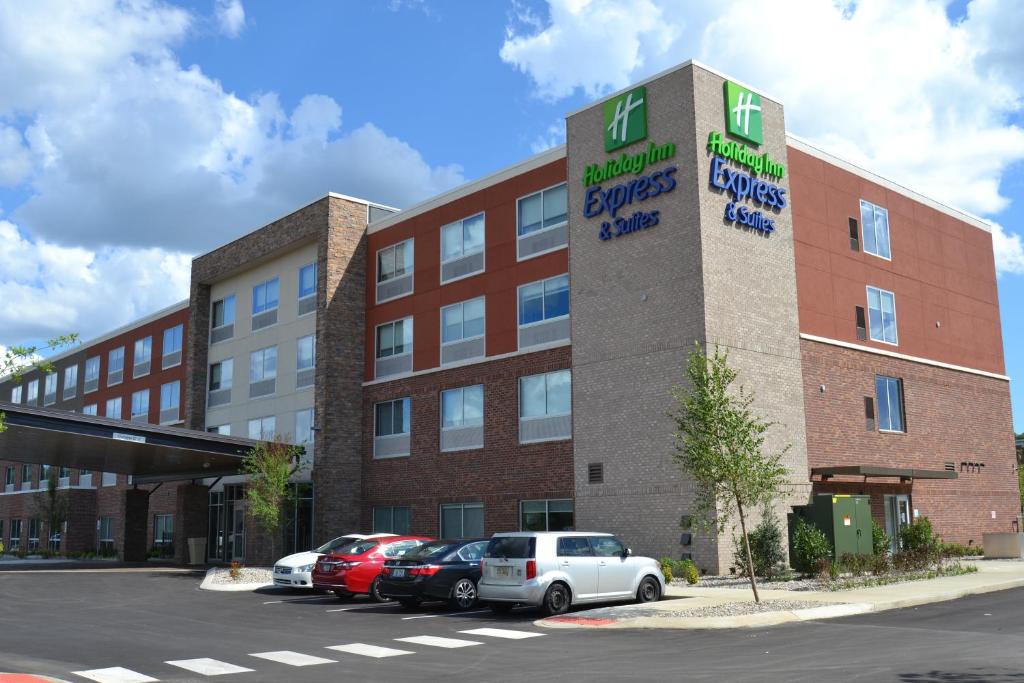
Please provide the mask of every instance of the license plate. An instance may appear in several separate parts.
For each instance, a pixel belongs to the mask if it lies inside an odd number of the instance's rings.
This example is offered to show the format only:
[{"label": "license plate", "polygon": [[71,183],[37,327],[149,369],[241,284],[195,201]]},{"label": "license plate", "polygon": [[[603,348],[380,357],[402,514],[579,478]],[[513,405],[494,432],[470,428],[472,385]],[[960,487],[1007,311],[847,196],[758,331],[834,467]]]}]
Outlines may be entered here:
[{"label": "license plate", "polygon": [[392,570],[392,575],[397,578],[399,578],[404,577],[406,573],[406,569],[399,569],[397,568]]},{"label": "license plate", "polygon": [[495,576],[504,577],[510,577],[512,573],[511,570],[511,566],[498,566],[494,568]]}]

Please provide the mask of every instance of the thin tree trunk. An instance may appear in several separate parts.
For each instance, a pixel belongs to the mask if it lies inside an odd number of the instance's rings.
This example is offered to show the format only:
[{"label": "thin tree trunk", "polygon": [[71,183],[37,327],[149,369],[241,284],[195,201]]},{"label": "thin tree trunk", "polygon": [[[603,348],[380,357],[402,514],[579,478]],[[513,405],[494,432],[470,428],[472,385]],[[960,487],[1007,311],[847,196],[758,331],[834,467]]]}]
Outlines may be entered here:
[{"label": "thin tree trunk", "polygon": [[753,562],[745,522],[745,518],[742,504],[737,501],[737,506],[741,527],[747,562],[747,569],[756,604],[760,602],[756,581]]}]

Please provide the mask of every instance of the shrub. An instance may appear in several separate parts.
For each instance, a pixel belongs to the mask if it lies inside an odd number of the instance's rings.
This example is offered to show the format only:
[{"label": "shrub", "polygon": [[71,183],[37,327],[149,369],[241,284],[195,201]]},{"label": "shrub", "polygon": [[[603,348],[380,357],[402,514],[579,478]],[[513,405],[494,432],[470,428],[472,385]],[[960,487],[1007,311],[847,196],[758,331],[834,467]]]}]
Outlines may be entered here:
[{"label": "shrub", "polygon": [[882,555],[888,555],[891,550],[891,539],[880,525],[876,521],[872,520],[872,546],[873,554],[877,556]]},{"label": "shrub", "polygon": [[695,563],[691,560],[674,560],[669,557],[662,557],[659,561],[661,566],[661,570],[665,578],[666,582],[671,582],[675,578],[685,579],[690,585],[698,583],[699,579],[699,571]]},{"label": "shrub", "polygon": [[241,563],[236,560],[231,562],[230,569],[230,577],[234,580],[239,580],[241,576],[241,571],[242,567]]},{"label": "shrub", "polygon": [[871,573],[876,576],[880,576],[886,574],[892,570],[892,562],[890,556],[886,553],[870,556],[871,561],[870,566]]},{"label": "shrub", "polygon": [[939,554],[944,558],[959,558],[971,556],[980,556],[984,554],[983,549],[979,546],[973,546],[956,543],[939,542],[938,547]]},{"label": "shrub", "polygon": [[916,552],[917,551],[926,551],[937,548],[939,544],[939,540],[934,534],[930,520],[923,516],[902,528],[900,532],[901,544],[904,551]]},{"label": "shrub", "polygon": [[[782,542],[782,531],[774,515],[767,513],[761,522],[748,536],[755,575],[761,577],[772,578],[776,576],[785,562],[785,555]],[[740,574],[746,577],[747,571],[746,553],[743,544],[742,536],[734,536],[734,563],[737,567]]]},{"label": "shrub", "polygon": [[699,583],[699,570],[692,560],[687,559],[679,562],[676,568],[679,569],[682,576],[686,580],[688,584],[693,585]]},{"label": "shrub", "polygon": [[660,562],[661,570],[664,576],[666,583],[671,583],[674,577],[672,568],[673,560],[667,557],[661,557]]},{"label": "shrub", "polygon": [[792,544],[794,568],[805,574],[819,573],[821,566],[821,561],[829,558],[832,553],[831,545],[823,532],[801,519],[796,522]]},{"label": "shrub", "polygon": [[840,559],[840,566],[854,576],[859,577],[872,568],[872,561],[875,555],[852,554],[846,553]]}]

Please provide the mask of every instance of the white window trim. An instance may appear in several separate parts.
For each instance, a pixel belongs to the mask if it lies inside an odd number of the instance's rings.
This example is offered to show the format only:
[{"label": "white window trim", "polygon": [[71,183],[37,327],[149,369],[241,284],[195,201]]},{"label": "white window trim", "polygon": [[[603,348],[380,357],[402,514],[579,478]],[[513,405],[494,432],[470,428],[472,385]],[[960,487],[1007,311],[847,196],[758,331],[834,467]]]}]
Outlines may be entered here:
[{"label": "white window trim", "polygon": [[[415,249],[414,242],[415,238],[412,237],[407,239],[396,242],[377,250],[374,257],[375,281],[374,300],[377,305],[396,300],[415,294]],[[379,256],[381,252],[404,243],[409,243],[413,249],[413,263],[412,268],[408,274],[411,279],[412,286],[408,292],[384,299],[380,299],[377,295],[377,290],[381,283],[379,265]],[[404,277],[407,275],[404,274],[397,277]]]},{"label": "white window trim", "polygon": [[[486,338],[487,308],[486,295],[482,295],[466,300],[454,302],[440,307],[439,312],[439,343],[441,347],[451,346],[469,341],[473,341]],[[463,306],[464,312],[464,305],[478,299],[483,300],[484,306],[483,326],[484,332],[478,335],[467,337],[463,337],[454,341],[444,342],[444,320],[443,313],[445,309],[457,306]],[[462,325],[464,330],[465,319],[463,314],[463,321]]]},{"label": "white window trim", "polygon": [[384,326],[393,324],[402,321],[409,321],[410,329],[412,325],[413,316],[407,316],[382,323],[374,327],[374,340],[373,338],[375,366],[380,360],[403,357],[413,354],[412,346],[415,344],[415,335],[413,334],[409,350],[401,353],[382,357],[377,357],[378,349],[379,329]]},{"label": "white window trim", "polygon": [[[861,209],[865,203],[874,209],[879,209],[885,212],[888,232],[887,234],[889,245],[890,257],[886,257],[876,253],[868,251],[866,247],[866,240],[863,238],[865,226],[863,224],[863,211],[860,216],[861,230],[861,240],[864,253],[875,257],[885,261],[892,262],[892,249],[891,230],[891,225],[889,221],[888,211],[887,207],[883,207],[864,199],[859,199]],[[874,235],[877,246],[877,232],[876,230]],[[872,226],[874,232],[874,217],[873,215]]]},{"label": "white window trim", "polygon": [[[570,318],[571,314],[571,300],[570,303],[570,312],[563,315],[544,319],[530,323],[523,324],[519,323],[521,302],[520,290],[526,287],[540,283],[542,284],[550,280],[568,275],[568,273],[562,273],[553,276],[521,284],[516,288],[516,307],[517,329],[527,329],[552,322]],[[571,297],[571,283],[570,281],[569,289]]]},{"label": "white window trim", "polygon": [[522,235],[518,234],[519,222],[519,211],[520,201],[535,194],[542,193],[556,188],[565,184],[568,190],[568,183],[563,181],[541,189],[528,193],[516,198],[515,202],[516,210],[516,217],[514,229],[516,233],[516,261],[521,262],[525,261],[568,248],[568,239],[565,244],[535,253],[522,258],[519,255],[518,245],[520,240],[526,237],[540,234],[564,227],[568,224],[568,206],[567,209],[567,217],[566,221]]},{"label": "white window trim", "polygon": [[[885,344],[891,346],[899,346],[898,321],[898,316],[897,312],[894,292],[870,285],[866,285],[866,303],[868,334],[868,339],[873,342]],[[872,289],[892,296],[895,338],[896,342],[890,342],[883,339],[875,339],[872,335],[870,310],[870,292]],[[884,337],[884,321],[883,326],[882,334]]]},{"label": "white window trim", "polygon": [[[439,231],[439,281],[441,285],[445,285],[476,276],[486,271],[486,253],[487,249],[486,230],[487,220],[486,215],[486,211],[481,211],[443,225]],[[443,257],[443,232],[445,228],[455,224],[463,225],[465,221],[478,216],[484,216],[484,241],[480,249],[468,252],[463,251],[461,255],[445,260]],[[480,269],[457,277],[445,280],[443,277],[443,265],[477,254],[478,253],[483,253],[483,262]]]}]

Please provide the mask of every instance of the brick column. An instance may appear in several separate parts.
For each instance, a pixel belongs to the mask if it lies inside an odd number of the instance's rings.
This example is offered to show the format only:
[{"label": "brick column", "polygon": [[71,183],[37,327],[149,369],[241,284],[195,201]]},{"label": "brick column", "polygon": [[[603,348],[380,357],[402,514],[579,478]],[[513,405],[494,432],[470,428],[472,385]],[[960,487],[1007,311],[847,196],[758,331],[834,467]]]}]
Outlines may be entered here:
[{"label": "brick column", "polygon": [[149,492],[141,489],[126,489],[123,493],[124,499],[123,556],[123,562],[144,562],[147,558],[147,534],[149,523]]},{"label": "brick column", "polygon": [[196,537],[206,538],[208,534],[208,517],[209,507],[207,486],[188,483],[177,486],[174,535],[175,561],[182,564],[187,564],[189,559],[188,552],[188,539]]}]

